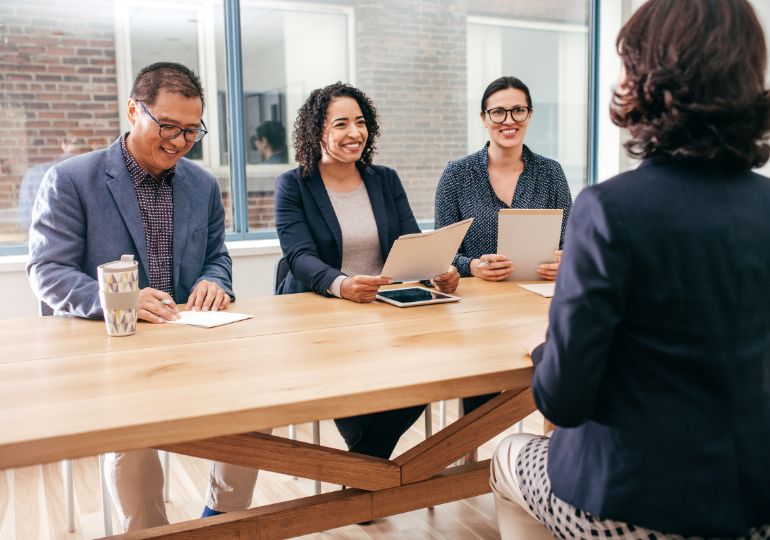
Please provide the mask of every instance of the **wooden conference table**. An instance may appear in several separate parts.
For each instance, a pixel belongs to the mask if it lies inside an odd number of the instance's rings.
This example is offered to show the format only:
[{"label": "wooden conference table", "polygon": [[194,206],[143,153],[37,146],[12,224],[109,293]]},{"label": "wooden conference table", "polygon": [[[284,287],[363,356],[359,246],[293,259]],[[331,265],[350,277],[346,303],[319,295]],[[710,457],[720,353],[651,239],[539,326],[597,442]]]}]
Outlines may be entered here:
[{"label": "wooden conference table", "polygon": [[[229,309],[254,314],[254,319],[210,330],[176,325],[141,324],[134,337],[107,338],[102,321],[54,317],[0,321],[2,352],[0,367],[0,470],[114,451],[152,447],[345,485],[348,489],[128,534],[124,538],[286,538],[488,493],[488,461],[447,468],[451,463],[534,411],[530,392],[531,362],[519,342],[546,320],[549,301],[510,283],[489,283],[470,277],[462,280],[458,292],[462,302],[402,309],[378,302],[365,305],[307,294],[239,300]],[[393,460],[378,459],[268,435],[249,433],[264,428],[378,411],[498,391],[506,392]]]}]

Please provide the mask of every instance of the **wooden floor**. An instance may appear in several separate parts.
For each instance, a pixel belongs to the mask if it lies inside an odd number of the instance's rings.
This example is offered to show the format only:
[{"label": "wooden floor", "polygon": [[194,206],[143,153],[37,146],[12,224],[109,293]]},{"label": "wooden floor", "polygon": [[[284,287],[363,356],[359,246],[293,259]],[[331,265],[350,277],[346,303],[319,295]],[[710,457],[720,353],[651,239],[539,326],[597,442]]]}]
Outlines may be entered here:
[{"label": "wooden floor", "polygon": [[[98,458],[75,459],[72,464],[75,490],[75,532],[67,532],[61,466],[57,463],[12,470],[0,471],[0,540],[35,540],[56,539],[77,540],[104,536],[98,465]],[[366,526],[354,525],[303,537],[316,540],[345,539],[494,539],[499,538],[491,493],[479,497],[438,506],[431,510],[420,510],[376,521]],[[202,511],[208,478],[209,465],[207,461],[179,455],[171,455],[170,500],[166,505],[170,522],[182,521],[198,517]],[[272,503],[314,494],[314,481],[261,471],[252,505]],[[424,439],[424,420],[422,416],[402,439],[394,455],[398,454]],[[328,447],[346,448],[332,421],[321,423],[321,442]],[[524,431],[542,433],[542,416],[536,413],[524,420]],[[504,433],[478,449],[480,459],[488,459]],[[300,440],[311,441],[310,424],[297,427]],[[447,403],[449,422],[457,418],[457,400]],[[433,426],[439,427],[438,404],[433,404]],[[114,534],[122,531],[113,507]],[[323,492],[338,490],[339,486],[323,483]],[[278,428],[274,434],[286,435],[286,428]]]}]

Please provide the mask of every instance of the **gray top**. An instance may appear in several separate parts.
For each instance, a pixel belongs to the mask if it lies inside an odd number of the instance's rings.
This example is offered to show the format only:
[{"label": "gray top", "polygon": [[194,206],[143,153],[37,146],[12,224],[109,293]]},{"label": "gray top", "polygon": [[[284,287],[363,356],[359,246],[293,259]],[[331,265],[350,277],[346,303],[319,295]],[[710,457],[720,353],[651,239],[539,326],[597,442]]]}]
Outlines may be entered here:
[{"label": "gray top", "polygon": [[341,229],[343,246],[341,272],[346,275],[338,277],[331,285],[328,292],[340,298],[340,287],[346,276],[365,275],[380,275],[384,263],[382,256],[377,226],[369,197],[365,186],[362,182],[359,187],[349,192],[336,192],[326,188]]}]

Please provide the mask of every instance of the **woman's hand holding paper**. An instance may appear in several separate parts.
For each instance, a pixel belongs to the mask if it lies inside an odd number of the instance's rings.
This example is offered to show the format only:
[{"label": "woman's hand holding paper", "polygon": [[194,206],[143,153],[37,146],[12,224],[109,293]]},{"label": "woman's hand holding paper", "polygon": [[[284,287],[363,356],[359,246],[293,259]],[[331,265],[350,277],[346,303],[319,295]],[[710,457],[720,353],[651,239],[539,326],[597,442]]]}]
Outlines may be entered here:
[{"label": "woman's hand holding paper", "polygon": [[477,259],[473,259],[470,264],[471,274],[478,278],[490,281],[500,281],[506,279],[513,272],[514,267],[511,261],[507,256],[500,254],[486,254]]},{"label": "woman's hand holding paper", "polygon": [[458,288],[460,277],[457,267],[451,266],[447,272],[438,275],[433,278],[433,284],[438,290],[444,293],[452,293]]}]

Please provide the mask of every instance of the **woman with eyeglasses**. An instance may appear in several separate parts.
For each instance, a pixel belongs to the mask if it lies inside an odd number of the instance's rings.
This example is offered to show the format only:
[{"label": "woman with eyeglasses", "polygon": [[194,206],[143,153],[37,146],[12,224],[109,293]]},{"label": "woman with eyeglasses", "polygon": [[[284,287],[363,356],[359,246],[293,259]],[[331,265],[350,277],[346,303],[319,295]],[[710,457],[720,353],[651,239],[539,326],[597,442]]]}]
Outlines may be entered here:
[{"label": "woman with eyeglasses", "polygon": [[[438,183],[435,201],[435,227],[440,228],[473,216],[474,220],[453,262],[462,277],[473,276],[490,281],[502,281],[515,269],[510,257],[514,254],[497,253],[498,210],[508,208],[539,209],[564,209],[560,246],[563,242],[564,229],[572,202],[568,184],[561,166],[555,161],[532,152],[523,142],[533,111],[531,95],[527,86],[516,77],[503,76],[490,83],[482,95],[480,117],[489,134],[489,142],[481,150],[448,164]],[[555,280],[558,272],[561,250],[554,252],[555,262],[540,265],[537,270],[542,279]],[[467,414],[498,394],[463,398],[463,410]]]},{"label": "woman with eyeglasses", "polygon": [[[498,210],[508,208],[533,209],[564,209],[560,247],[563,241],[564,229],[572,202],[568,184],[561,166],[555,161],[532,152],[523,142],[533,113],[532,100],[528,87],[516,77],[503,76],[489,84],[482,96],[480,118],[489,135],[489,142],[481,150],[448,164],[438,183],[435,201],[435,227],[440,228],[473,216],[474,220],[453,263],[463,277],[472,276],[491,281],[499,281],[508,277],[514,269],[510,254],[497,253]],[[554,253],[555,262],[541,265],[537,271],[543,279],[554,280],[558,272],[561,251]]]}]

